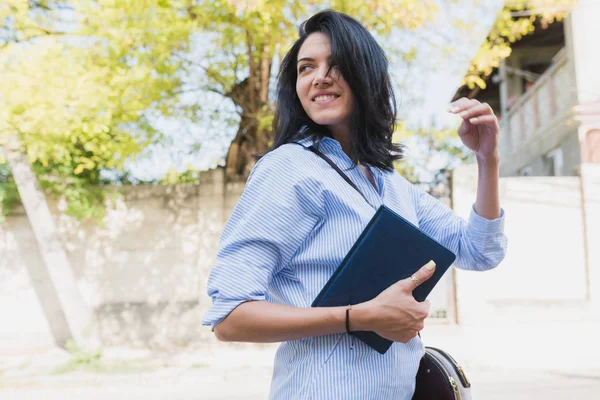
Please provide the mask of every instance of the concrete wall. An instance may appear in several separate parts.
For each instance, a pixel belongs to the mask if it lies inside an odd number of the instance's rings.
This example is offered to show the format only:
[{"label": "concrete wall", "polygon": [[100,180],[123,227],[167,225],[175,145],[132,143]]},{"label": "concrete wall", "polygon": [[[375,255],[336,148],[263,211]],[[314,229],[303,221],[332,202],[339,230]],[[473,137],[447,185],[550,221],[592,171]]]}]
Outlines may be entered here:
[{"label": "concrete wall", "polygon": [[[580,144],[577,130],[569,130],[565,136],[560,137],[549,133],[540,137],[536,144],[537,148],[534,151],[539,153],[520,169],[522,172],[524,168],[531,167],[531,176],[552,176],[552,169],[550,165],[550,161],[547,157],[548,152],[555,150],[559,148],[562,150],[563,164],[561,173],[553,172],[559,176],[574,176],[579,174],[580,156]],[[507,169],[504,170],[513,176],[519,174],[514,170]]]},{"label": "concrete wall", "polygon": [[591,128],[585,131],[582,143],[581,153],[582,155],[582,161],[588,163],[600,163],[600,121],[598,129]]},{"label": "concrete wall", "polygon": [[600,2],[596,1],[578,1],[565,23],[565,29],[567,49],[569,53],[569,58],[574,61],[572,65],[576,83],[575,91],[577,95],[578,104],[584,104],[596,102],[600,99],[600,74],[598,74],[598,67],[600,64],[600,52],[597,51],[597,45],[596,40],[600,35]]},{"label": "concrete wall", "polygon": [[[200,318],[211,302],[206,294],[206,283],[221,231],[243,189],[241,184],[223,185],[222,169],[203,174],[200,185],[167,187],[153,186],[128,188],[108,210],[103,225],[79,222],[56,212],[59,228],[83,295],[98,317],[104,344],[163,347],[178,345],[212,346],[217,343],[208,328],[201,327]],[[555,304],[559,302],[583,302],[587,297],[600,302],[600,249],[593,243],[600,243],[600,165],[591,164],[582,166],[583,185],[578,177],[536,178],[501,178],[502,204],[507,213],[506,230],[509,240],[509,251],[506,259],[498,269],[483,273],[455,271],[449,273],[431,295],[432,312],[439,317],[456,311],[462,324],[479,323],[505,315],[514,307],[535,304]],[[43,303],[45,276],[31,276],[31,266],[42,262],[29,222],[22,211],[16,211],[0,228],[0,354],[33,350],[54,345]],[[457,168],[453,181],[452,205],[458,213],[467,217],[475,196],[474,167]],[[454,280],[458,309],[454,309]]]},{"label": "concrete wall", "polygon": [[[501,178],[501,203],[506,213],[506,231],[509,241],[507,257],[497,269],[481,273],[456,271],[459,322],[467,324],[482,323],[504,317],[511,318],[511,310],[529,308],[533,317],[540,315],[539,311],[558,304],[584,304],[588,299],[600,297],[600,254],[595,243],[600,243],[600,164],[587,164],[582,166],[583,179],[576,177],[519,177]],[[453,207],[459,215],[467,216],[475,196],[476,170],[473,165],[456,169],[453,181]]]},{"label": "concrete wall", "polygon": [[[199,185],[129,187],[108,209],[102,226],[95,223],[81,223],[58,212],[59,205],[53,205],[59,228],[83,296],[99,317],[102,339],[107,344],[129,343],[142,345],[183,344],[200,341],[213,335],[200,328],[200,318],[209,300],[205,295],[208,272],[212,263],[221,231],[243,189],[243,184],[223,185],[223,170],[216,170],[202,174]],[[52,339],[44,311],[44,277],[31,277],[29,266],[42,262],[32,230],[23,210],[16,210],[0,228],[0,351],[15,351],[51,345]]]},{"label": "concrete wall", "polygon": [[600,163],[590,164],[581,165],[582,183],[582,191],[584,202],[583,214],[586,224],[586,241],[587,263],[589,271],[589,294],[591,302],[596,306],[600,306]]},{"label": "concrete wall", "polygon": [[563,151],[563,169],[562,174],[566,176],[572,176],[579,175],[579,169],[581,161],[581,155],[580,142],[578,134],[568,134],[565,138],[559,145]]}]

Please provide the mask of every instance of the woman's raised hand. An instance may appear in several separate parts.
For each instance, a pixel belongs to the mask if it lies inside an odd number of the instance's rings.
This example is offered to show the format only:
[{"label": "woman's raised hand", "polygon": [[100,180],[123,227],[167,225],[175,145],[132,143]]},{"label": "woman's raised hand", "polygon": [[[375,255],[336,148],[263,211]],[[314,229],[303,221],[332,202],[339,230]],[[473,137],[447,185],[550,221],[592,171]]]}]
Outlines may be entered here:
[{"label": "woman's raised hand", "polygon": [[449,112],[456,114],[462,118],[462,122],[458,130],[458,133],[461,140],[468,148],[475,152],[476,156],[484,160],[491,158],[498,158],[498,146],[499,122],[492,109],[487,103],[481,103],[475,99],[461,98],[450,104]]},{"label": "woman's raised hand", "polygon": [[435,270],[435,263],[430,261],[416,272],[413,276],[397,282],[386,289],[375,298],[358,306],[358,313],[360,308],[364,309],[366,318],[359,318],[366,326],[350,326],[351,330],[366,330],[373,331],[385,338],[392,341],[406,343],[416,336],[424,326],[424,321],[429,312],[430,304],[427,300],[423,302],[417,302],[412,295],[413,290],[432,276]]}]

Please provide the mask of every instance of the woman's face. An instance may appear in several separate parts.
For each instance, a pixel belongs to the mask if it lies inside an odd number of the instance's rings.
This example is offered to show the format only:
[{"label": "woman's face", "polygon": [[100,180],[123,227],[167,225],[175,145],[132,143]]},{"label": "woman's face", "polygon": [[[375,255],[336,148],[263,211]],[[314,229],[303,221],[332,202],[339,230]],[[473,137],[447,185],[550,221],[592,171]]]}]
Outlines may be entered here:
[{"label": "woman's face", "polygon": [[298,52],[296,92],[307,115],[317,124],[327,126],[336,130],[340,128],[347,129],[353,104],[353,95],[349,86],[336,68],[332,69],[327,77],[326,75],[330,66],[331,46],[329,36],[323,33],[313,33],[308,36]]}]

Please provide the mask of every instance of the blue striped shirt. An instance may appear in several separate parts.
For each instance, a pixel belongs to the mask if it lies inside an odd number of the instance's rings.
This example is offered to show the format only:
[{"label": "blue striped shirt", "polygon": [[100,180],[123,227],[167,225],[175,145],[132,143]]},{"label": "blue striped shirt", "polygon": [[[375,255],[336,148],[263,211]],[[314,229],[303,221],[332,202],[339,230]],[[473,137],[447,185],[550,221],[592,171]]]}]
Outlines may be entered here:
[{"label": "blue striped shirt", "polygon": [[[308,308],[379,207],[384,204],[442,243],[457,255],[455,264],[462,269],[483,270],[495,267],[505,256],[506,240],[503,231],[504,217],[489,221],[472,211],[468,222],[457,216],[445,205],[414,186],[397,173],[370,168],[376,184],[376,189],[358,168],[349,169],[353,163],[334,139],[324,138],[319,149],[342,168],[363,193],[370,204],[329,166],[324,160],[305,148],[313,142],[306,138],[298,144],[286,144],[269,153],[257,163],[248,180],[244,191],[223,231],[216,260],[208,280],[208,293],[214,303],[203,319],[203,324],[214,327],[242,302],[252,300],[265,301]],[[276,352],[270,399],[412,399],[415,377],[424,349],[418,336],[406,344],[395,342],[383,356],[345,333],[301,339],[282,343]]]}]

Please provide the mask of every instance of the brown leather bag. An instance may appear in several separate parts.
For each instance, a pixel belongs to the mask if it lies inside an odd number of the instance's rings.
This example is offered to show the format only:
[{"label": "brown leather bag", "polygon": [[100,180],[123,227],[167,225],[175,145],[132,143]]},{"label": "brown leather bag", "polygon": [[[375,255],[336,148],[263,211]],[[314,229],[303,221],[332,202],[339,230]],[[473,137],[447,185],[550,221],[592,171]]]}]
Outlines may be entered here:
[{"label": "brown leather bag", "polygon": [[416,378],[416,388],[412,400],[472,400],[470,389],[471,385],[462,368],[451,355],[441,350],[433,347],[425,346],[426,351],[420,363]]}]

